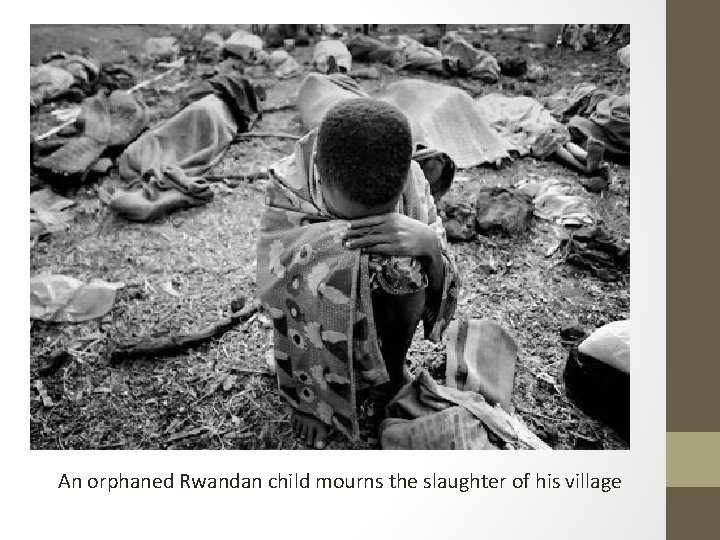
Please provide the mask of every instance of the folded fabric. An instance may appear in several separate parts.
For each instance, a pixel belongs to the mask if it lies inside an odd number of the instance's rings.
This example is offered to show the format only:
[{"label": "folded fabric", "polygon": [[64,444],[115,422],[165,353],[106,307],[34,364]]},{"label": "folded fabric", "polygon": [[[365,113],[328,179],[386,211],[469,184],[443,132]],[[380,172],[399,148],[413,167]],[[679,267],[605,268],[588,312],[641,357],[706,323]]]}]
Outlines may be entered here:
[{"label": "folded fabric", "polygon": [[161,218],[176,210],[204,205],[213,199],[213,193],[205,180],[201,178],[187,176],[179,166],[165,165],[162,169],[146,171],[142,180],[137,180],[127,188],[121,188],[114,191],[109,203],[110,208],[120,216],[131,221],[148,222]]},{"label": "folded fabric", "polygon": [[404,64],[400,65],[406,69],[410,69],[443,72],[442,61],[443,56],[438,50],[427,47],[423,47],[406,54],[404,61]]},{"label": "folded fabric", "polygon": [[398,107],[407,117],[411,125],[414,143],[445,152],[453,159],[458,168],[467,168],[487,163],[494,163],[510,156],[508,151],[514,148],[509,142],[499,137],[486,120],[477,110],[475,103],[469,95],[461,89],[417,79],[408,79],[391,84],[377,97]]},{"label": "folded fabric", "polygon": [[55,51],[44,57],[43,62],[49,65],[61,68],[73,75],[75,80],[75,84],[87,91],[91,90],[93,85],[97,79],[100,71],[98,65],[93,61],[83,56],[73,54],[69,54],[63,51]]},{"label": "folded fabric", "polygon": [[76,137],[69,141],[52,154],[48,156],[40,158],[35,162],[35,167],[38,172],[48,172],[58,176],[81,176],[87,172],[100,158],[106,147],[106,143],[101,142],[88,136],[82,136]]},{"label": "folded fabric", "polygon": [[76,204],[74,200],[68,199],[57,194],[49,188],[44,189],[32,192],[30,196],[30,213],[31,239],[44,233],[49,233],[61,231],[67,228],[69,223],[73,217],[73,213],[66,209]]},{"label": "folded fabric", "polygon": [[30,99],[31,107],[34,107],[44,102],[59,97],[70,89],[74,82],[74,78],[72,74],[60,67],[48,65],[42,65],[38,67],[31,66],[30,71]]},{"label": "folded fabric", "polygon": [[120,175],[128,181],[142,178],[148,170],[163,170],[168,166],[179,166],[188,176],[198,176],[204,174],[220,160],[237,132],[238,126],[231,109],[223,99],[215,95],[208,95],[190,105],[157,127],[147,132],[127,148],[119,158],[118,163]]},{"label": "folded fabric", "polygon": [[398,36],[393,40],[389,42],[362,35],[356,35],[346,44],[354,60],[364,62],[378,62],[399,69],[404,68],[409,69],[442,71],[442,55],[439,50],[423,45],[418,41],[406,36]]},{"label": "folded fabric", "polygon": [[457,58],[459,62],[459,68],[467,72],[476,64],[477,50],[467,41],[461,36],[455,32],[449,32],[440,39],[438,46],[440,52],[446,55],[453,56]]},{"label": "folded fabric", "polygon": [[378,39],[360,34],[355,36],[348,41],[346,45],[353,59],[360,62],[377,62],[392,66],[400,65],[402,56],[401,49],[397,44],[393,45]]},{"label": "folded fabric", "polygon": [[56,175],[81,175],[88,171],[108,147],[122,147],[131,142],[147,125],[147,112],[143,104],[135,97],[124,91],[115,91],[108,95],[102,92],[83,101],[78,121],[83,127],[82,135],[72,139],[50,155],[37,160],[35,164],[37,169],[51,172]]},{"label": "folded fabric", "polygon": [[[543,105],[533,98],[523,96],[509,97],[498,94],[488,94],[476,99],[476,107],[480,113],[499,134],[510,141],[516,151],[521,155],[525,155],[531,152],[539,137],[545,134],[552,133],[557,134],[563,141],[569,141],[570,137],[565,127],[557,121]],[[542,151],[535,149],[537,154],[548,154],[549,148]]]},{"label": "folded fabric", "polygon": [[496,58],[486,51],[478,51],[478,56],[475,65],[469,70],[468,75],[472,78],[480,80],[488,84],[495,84],[498,80],[499,68]]},{"label": "folded fabric", "polygon": [[550,96],[545,98],[543,102],[545,106],[555,118],[561,121],[566,121],[576,113],[572,109],[578,107],[581,100],[582,100],[597,90],[596,85],[589,83],[580,83],[571,88],[562,88]]},{"label": "folded fabric", "polygon": [[[446,409],[422,416],[413,420],[406,420],[394,418],[384,420],[381,429],[381,446],[383,450],[495,450],[499,448],[488,437],[488,431],[482,421],[476,416],[465,408],[460,406],[451,406]],[[488,411],[485,417],[490,417],[493,413]]]},{"label": "folded fabric", "polygon": [[502,326],[492,321],[472,319],[454,320],[448,327],[445,340],[447,348],[446,386],[450,388],[480,393],[490,405],[498,404],[507,411],[511,411],[511,402],[518,348],[514,340]]},{"label": "folded fabric", "polygon": [[87,284],[69,276],[45,274],[30,278],[30,312],[31,318],[56,322],[80,322],[103,316],[112,309],[117,289],[123,287],[124,283],[111,283],[100,280],[94,280]]},{"label": "folded fabric", "polygon": [[241,29],[236,31],[227,39],[223,45],[223,51],[239,57],[248,62],[252,62],[259,51],[263,50],[263,45],[262,38],[247,31]]},{"label": "folded fabric", "polygon": [[547,445],[529,430],[520,419],[507,413],[499,406],[492,407],[480,394],[441,386],[423,369],[419,371],[414,380],[403,388],[387,407],[387,417],[380,426],[381,447],[385,449],[550,449]]},{"label": "folded fabric", "polygon": [[571,194],[578,189],[572,183],[552,179],[531,187],[522,188],[526,193],[535,192],[536,194],[533,200],[535,215],[542,219],[550,220],[564,226],[577,227],[588,225],[593,226],[597,219],[595,210],[591,202],[586,196]]},{"label": "folded fabric", "polygon": [[497,82],[498,76],[500,69],[497,61],[491,53],[482,49],[477,49],[463,37],[454,32],[449,32],[440,40],[439,47],[441,53],[447,56],[453,57],[457,59],[457,68],[461,74],[468,74],[472,77],[491,84]]},{"label": "folded fabric", "polygon": [[262,87],[254,86],[250,80],[234,73],[221,73],[202,83],[191,88],[187,95],[186,104],[192,103],[213,94],[224,100],[230,110],[237,125],[237,132],[241,133],[247,131],[254,120],[262,117],[262,109],[260,101],[264,99]]},{"label": "folded fabric", "polygon": [[418,41],[406,36],[398,36],[398,46],[401,52],[400,63],[399,67],[403,67],[407,69],[431,70],[433,69],[442,71],[442,54],[439,50],[429,47],[424,46]]}]

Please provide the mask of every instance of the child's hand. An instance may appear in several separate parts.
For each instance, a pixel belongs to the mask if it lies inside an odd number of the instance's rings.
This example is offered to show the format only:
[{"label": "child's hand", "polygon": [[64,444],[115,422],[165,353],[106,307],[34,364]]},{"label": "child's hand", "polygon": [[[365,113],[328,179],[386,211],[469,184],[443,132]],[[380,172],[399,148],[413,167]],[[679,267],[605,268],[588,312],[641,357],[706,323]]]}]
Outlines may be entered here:
[{"label": "child's hand", "polygon": [[386,255],[405,256],[410,256],[434,259],[439,254],[439,243],[434,231],[431,227],[419,221],[398,213],[390,213],[348,221],[348,228],[343,237],[343,244],[350,249],[362,249],[366,252]]}]

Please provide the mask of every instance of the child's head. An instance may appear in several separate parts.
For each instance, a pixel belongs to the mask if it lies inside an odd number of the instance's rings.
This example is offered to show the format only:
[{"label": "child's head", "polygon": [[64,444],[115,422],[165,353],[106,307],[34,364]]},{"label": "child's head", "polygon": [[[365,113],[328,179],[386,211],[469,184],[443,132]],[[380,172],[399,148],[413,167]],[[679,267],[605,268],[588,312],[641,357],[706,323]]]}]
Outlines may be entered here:
[{"label": "child's head", "polygon": [[364,98],[341,101],[331,108],[325,116],[318,131],[316,162],[327,207],[340,217],[353,218],[392,211],[405,185],[412,158],[412,139],[410,126],[402,111],[382,101]]}]

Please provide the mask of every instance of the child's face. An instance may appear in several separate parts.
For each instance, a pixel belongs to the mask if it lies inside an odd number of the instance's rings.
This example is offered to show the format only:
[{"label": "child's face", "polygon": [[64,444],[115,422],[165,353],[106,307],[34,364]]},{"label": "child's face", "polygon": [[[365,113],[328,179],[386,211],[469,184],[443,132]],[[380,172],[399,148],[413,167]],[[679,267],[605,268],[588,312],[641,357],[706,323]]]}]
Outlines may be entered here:
[{"label": "child's face", "polygon": [[321,182],[321,188],[325,204],[329,212],[341,219],[357,219],[365,217],[393,212],[395,210],[400,195],[387,203],[380,205],[369,207],[350,199],[335,186],[331,184]]}]

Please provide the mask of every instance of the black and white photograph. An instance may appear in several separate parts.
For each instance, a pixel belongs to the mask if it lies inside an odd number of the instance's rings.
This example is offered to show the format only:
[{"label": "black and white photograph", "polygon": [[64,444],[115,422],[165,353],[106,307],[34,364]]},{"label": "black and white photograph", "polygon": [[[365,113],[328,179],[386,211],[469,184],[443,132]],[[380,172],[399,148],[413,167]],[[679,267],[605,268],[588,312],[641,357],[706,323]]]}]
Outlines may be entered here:
[{"label": "black and white photograph", "polygon": [[30,24],[30,450],[630,450],[630,24],[482,24],[483,20],[459,24]]}]

